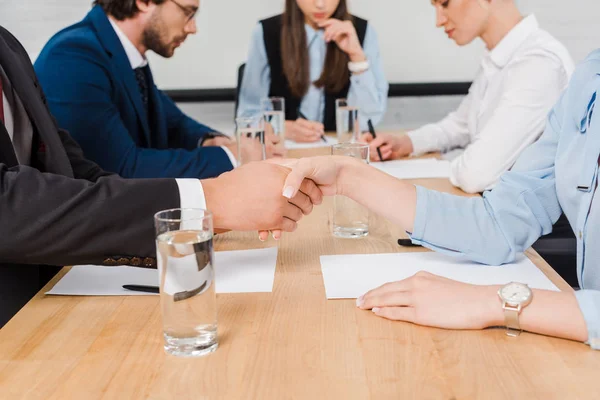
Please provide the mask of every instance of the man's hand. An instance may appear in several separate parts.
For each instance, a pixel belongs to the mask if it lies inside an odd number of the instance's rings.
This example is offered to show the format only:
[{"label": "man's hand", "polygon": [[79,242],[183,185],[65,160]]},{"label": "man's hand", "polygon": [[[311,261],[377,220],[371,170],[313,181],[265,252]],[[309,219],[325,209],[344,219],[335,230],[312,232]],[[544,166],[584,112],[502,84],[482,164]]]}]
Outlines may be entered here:
[{"label": "man's hand", "polygon": [[229,145],[235,141],[230,137],[228,136],[216,136],[216,137],[208,139],[205,140],[202,144],[203,147],[213,146],[217,147],[221,146],[225,146]]},{"label": "man's hand", "polygon": [[[332,156],[317,157],[298,159],[281,159],[268,161],[291,169],[282,188],[282,194],[287,198],[293,199],[306,190],[306,185],[311,189],[313,185],[316,185],[317,189],[321,195],[329,196],[339,194],[339,188],[337,182],[339,172],[343,165],[352,161],[350,157]],[[268,230],[261,230],[259,233],[259,239],[263,241],[267,239],[269,234]],[[281,230],[273,230],[272,235],[277,241],[281,235]]]},{"label": "man's hand", "polygon": [[290,170],[283,166],[272,163],[258,162],[245,165],[223,174],[217,178],[202,181],[207,207],[213,214],[214,225],[215,229],[225,229],[245,231],[258,230],[278,230],[291,232],[295,230],[298,222],[302,217],[312,211],[313,206],[322,203],[322,193],[312,181],[307,180],[300,185],[300,190],[289,199],[282,195],[282,189]]},{"label": "man's hand", "polygon": [[235,156],[238,161],[240,160],[238,153],[238,147],[241,155],[242,164],[246,164],[251,162],[260,161],[265,157],[268,159],[278,157],[283,157],[286,153],[283,139],[276,135],[268,123],[265,132],[265,147],[264,151],[259,137],[244,137],[240,138],[240,145],[235,141],[231,141],[225,145]]}]

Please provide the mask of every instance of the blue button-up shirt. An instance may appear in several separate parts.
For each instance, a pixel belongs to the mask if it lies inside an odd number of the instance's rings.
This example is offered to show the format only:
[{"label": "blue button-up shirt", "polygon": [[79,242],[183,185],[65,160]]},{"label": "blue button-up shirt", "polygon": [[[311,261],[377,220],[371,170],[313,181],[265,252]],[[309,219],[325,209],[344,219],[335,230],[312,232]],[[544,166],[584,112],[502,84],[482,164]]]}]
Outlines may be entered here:
[{"label": "blue button-up shirt", "polygon": [[[368,23],[363,45],[363,49],[371,67],[362,74],[351,75],[351,84],[347,98],[350,105],[359,107],[361,129],[368,130],[367,122],[370,118],[375,125],[382,120],[386,110],[389,85],[384,75],[382,63],[379,52],[378,40],[375,30]],[[249,52],[239,96],[238,116],[249,116],[261,112],[261,100],[268,97],[271,82],[269,65],[264,41],[262,24],[258,24],[253,32]],[[327,45],[324,39],[324,30],[314,30],[310,25],[305,25],[310,62],[310,76],[311,82],[317,81],[323,70],[325,60]],[[310,85],[308,92],[301,101],[300,110],[308,119],[315,121],[324,121],[325,97],[324,89]]]},{"label": "blue button-up shirt", "polygon": [[413,241],[435,250],[466,257],[481,263],[496,265],[513,261],[516,255],[528,248],[541,236],[550,233],[553,225],[564,211],[577,237],[577,272],[581,289],[575,294],[587,325],[589,341],[592,348],[600,350],[600,191],[596,191],[600,150],[600,108],[594,113],[595,104],[600,102],[600,50],[596,50],[577,68],[568,88],[550,113],[545,131],[541,138],[523,152],[511,171],[504,174],[495,189],[484,193],[483,198],[462,198],[417,187],[417,208],[412,237]]}]

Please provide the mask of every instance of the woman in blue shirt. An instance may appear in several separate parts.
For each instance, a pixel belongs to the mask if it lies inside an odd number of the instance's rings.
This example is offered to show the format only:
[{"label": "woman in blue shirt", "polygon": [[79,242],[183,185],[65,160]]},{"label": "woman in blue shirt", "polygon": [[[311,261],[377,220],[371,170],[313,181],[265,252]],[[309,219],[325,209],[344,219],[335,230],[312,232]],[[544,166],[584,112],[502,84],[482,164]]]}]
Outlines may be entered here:
[{"label": "woman in blue shirt", "polygon": [[283,14],[261,21],[254,30],[239,96],[238,116],[248,116],[261,111],[261,99],[268,97],[284,97],[286,104],[286,119],[285,130],[287,138],[299,142],[310,142],[319,140],[324,131],[335,131],[335,99],[347,98],[349,103],[360,108],[361,128],[366,129],[368,118],[376,125],[382,118],[386,109],[388,87],[379,55],[377,34],[367,21],[348,14],[346,0],[286,0],[285,10]]},{"label": "woman in blue shirt", "polygon": [[[413,242],[435,250],[487,264],[501,264],[510,262],[541,236],[549,233],[563,211],[577,237],[577,273],[581,290],[574,292],[557,292],[533,290],[530,304],[524,307],[519,316],[521,328],[529,331],[586,342],[594,349],[600,349],[600,193],[597,188],[600,150],[600,114],[594,114],[595,105],[600,101],[600,50],[596,50],[575,72],[569,86],[549,115],[545,131],[541,138],[522,153],[511,171],[504,174],[496,187],[479,198],[467,198],[436,192],[398,180],[352,158],[334,157],[309,158],[298,161],[287,161],[293,168],[284,187],[284,196],[289,197],[295,193],[301,178],[306,177],[318,183],[326,195],[341,194],[351,198],[391,220],[410,233]],[[479,329],[491,326],[505,325],[502,306],[496,294],[498,287],[471,285],[424,273],[403,281],[390,283],[369,292],[357,300],[358,307],[372,310],[376,315],[386,318],[451,329]]]}]

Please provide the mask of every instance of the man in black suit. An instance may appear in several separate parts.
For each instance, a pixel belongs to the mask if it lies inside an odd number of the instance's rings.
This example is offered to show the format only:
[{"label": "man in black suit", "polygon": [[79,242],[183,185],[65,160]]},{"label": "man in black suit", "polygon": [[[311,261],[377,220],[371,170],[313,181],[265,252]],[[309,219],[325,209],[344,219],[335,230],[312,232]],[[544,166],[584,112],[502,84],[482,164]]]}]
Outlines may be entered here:
[{"label": "man in black suit", "polygon": [[253,163],[224,174],[217,178],[203,181],[187,179],[149,179],[127,180],[108,173],[84,158],[81,150],[65,131],[59,129],[50,112],[28,56],[21,44],[6,29],[0,28],[0,328],[53,276],[57,268],[42,265],[102,264],[107,265],[127,264],[142,267],[155,267],[153,216],[159,210],[182,207],[206,208],[212,211],[215,229],[258,230],[294,230],[301,215],[311,212],[313,203],[320,202],[321,193],[311,181],[305,182],[303,193],[289,201],[282,196],[281,189],[289,170],[271,163]]}]

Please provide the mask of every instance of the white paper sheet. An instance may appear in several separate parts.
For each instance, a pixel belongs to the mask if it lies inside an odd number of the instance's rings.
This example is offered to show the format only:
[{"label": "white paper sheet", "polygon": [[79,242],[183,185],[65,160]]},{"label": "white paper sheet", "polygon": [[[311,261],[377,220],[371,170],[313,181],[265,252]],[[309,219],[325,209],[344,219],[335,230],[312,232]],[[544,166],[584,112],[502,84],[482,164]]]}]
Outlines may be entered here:
[{"label": "white paper sheet", "polygon": [[514,263],[501,266],[488,266],[433,252],[421,252],[417,253],[405,253],[354,255],[322,256],[320,258],[327,299],[339,299],[356,298],[371,290],[385,283],[402,280],[411,276],[420,271],[425,271],[462,282],[481,285],[504,284],[513,281],[527,284],[533,288],[559,291],[558,289],[527,257],[523,256]]},{"label": "white paper sheet", "polygon": [[[215,252],[216,293],[237,293],[272,292],[277,258],[277,247],[264,249],[235,251]],[[124,295],[148,295],[149,293],[130,291],[122,288],[122,285],[131,284],[157,286],[159,279],[157,270],[128,267],[109,267],[89,265],[73,267],[47,294],[52,295],[78,295],[101,296]]]},{"label": "white paper sheet", "polygon": [[333,145],[338,143],[338,139],[326,136],[326,141],[320,140],[315,142],[307,143],[298,143],[294,141],[288,140],[285,141],[285,145],[286,149],[309,149],[314,148],[329,147]]},{"label": "white paper sheet", "polygon": [[440,160],[429,158],[431,159],[403,160],[397,160],[381,162],[372,162],[371,165],[380,170],[399,179],[411,179],[434,178],[449,178],[450,174],[450,162],[446,160]]}]

